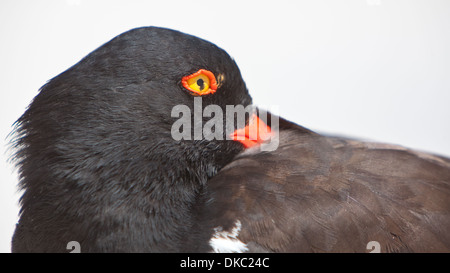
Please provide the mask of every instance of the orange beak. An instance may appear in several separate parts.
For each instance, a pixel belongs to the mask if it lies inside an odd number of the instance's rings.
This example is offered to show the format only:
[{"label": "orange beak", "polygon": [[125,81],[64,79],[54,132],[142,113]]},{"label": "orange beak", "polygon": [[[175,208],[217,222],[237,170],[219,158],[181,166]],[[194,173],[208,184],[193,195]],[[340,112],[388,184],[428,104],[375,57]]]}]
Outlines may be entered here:
[{"label": "orange beak", "polygon": [[267,125],[255,114],[250,118],[248,125],[244,128],[238,129],[232,133],[232,139],[241,143],[246,147],[244,148],[249,148],[260,144],[269,139],[272,134],[271,128]]}]

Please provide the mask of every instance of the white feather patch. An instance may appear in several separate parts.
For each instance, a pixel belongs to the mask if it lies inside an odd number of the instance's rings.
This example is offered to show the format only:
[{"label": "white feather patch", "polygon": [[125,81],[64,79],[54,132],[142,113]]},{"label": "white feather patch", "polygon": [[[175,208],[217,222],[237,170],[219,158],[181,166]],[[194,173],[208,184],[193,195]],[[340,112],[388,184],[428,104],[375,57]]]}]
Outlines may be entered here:
[{"label": "white feather patch", "polygon": [[237,238],[241,229],[241,221],[237,220],[234,227],[230,232],[226,231],[225,232],[221,226],[214,228],[215,232],[213,236],[210,240],[209,243],[213,250],[212,252],[219,253],[240,253],[248,251],[247,245],[238,239]]}]

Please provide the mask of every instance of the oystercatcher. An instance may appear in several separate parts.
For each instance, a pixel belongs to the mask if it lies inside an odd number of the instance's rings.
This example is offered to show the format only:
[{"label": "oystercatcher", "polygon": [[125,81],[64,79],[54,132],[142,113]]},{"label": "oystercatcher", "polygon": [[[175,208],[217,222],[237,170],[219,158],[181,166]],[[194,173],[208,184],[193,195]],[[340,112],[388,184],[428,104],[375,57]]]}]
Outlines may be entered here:
[{"label": "oystercatcher", "polygon": [[[224,50],[209,42],[174,30],[152,27],[132,29],[116,37],[88,55],[78,63],[45,84],[15,125],[15,159],[20,173],[20,187],[24,192],[20,200],[20,219],[12,240],[12,252],[68,252],[68,246],[78,245],[80,252],[367,252],[368,246],[376,245],[381,252],[450,252],[450,159],[390,145],[360,142],[355,140],[323,136],[284,119],[271,115],[263,119],[259,110],[256,116],[244,115],[244,124],[237,122],[230,126],[226,111],[228,106],[247,108],[253,103],[237,65]],[[261,147],[270,138],[278,143],[275,149],[266,150]],[[257,138],[250,137],[250,130],[257,130]]]}]

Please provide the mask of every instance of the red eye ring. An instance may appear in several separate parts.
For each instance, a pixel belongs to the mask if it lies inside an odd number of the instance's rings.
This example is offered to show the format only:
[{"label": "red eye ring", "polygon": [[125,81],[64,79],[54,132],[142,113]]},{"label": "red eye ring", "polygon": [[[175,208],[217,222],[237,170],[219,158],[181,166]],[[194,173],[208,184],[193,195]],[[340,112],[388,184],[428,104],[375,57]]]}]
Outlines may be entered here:
[{"label": "red eye ring", "polygon": [[[203,95],[212,94],[216,92],[217,88],[217,82],[214,74],[210,71],[203,69],[201,69],[196,72],[190,75],[186,76],[182,78],[181,82],[183,86],[184,87],[190,91],[195,93],[199,95]],[[199,76],[200,76],[202,75],[206,76],[209,80],[209,87],[208,89],[203,91],[201,90],[196,90],[192,88],[191,87],[188,82],[189,80]]]}]

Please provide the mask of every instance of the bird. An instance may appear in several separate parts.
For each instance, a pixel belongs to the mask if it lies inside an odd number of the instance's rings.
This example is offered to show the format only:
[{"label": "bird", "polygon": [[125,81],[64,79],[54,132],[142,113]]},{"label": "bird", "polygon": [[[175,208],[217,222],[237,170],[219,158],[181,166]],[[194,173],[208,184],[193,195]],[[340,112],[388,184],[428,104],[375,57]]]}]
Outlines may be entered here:
[{"label": "bird", "polygon": [[[20,201],[20,215],[11,243],[11,252],[69,252],[74,241],[81,252],[323,252],[367,252],[371,246],[380,252],[450,252],[450,159],[394,145],[323,135],[254,106],[238,66],[225,50],[206,40],[172,29],[157,27],[138,27],[118,35],[45,84],[19,119],[14,123],[12,146],[15,150],[14,159],[19,175],[19,187],[23,192]],[[257,109],[251,113],[246,111],[242,122],[235,121],[237,111],[229,116],[227,106]],[[270,138],[278,143],[274,149],[264,149]],[[256,130],[257,137],[251,137],[251,130]]]}]

